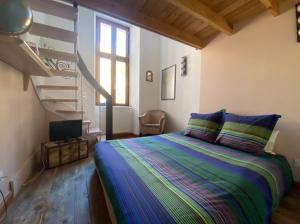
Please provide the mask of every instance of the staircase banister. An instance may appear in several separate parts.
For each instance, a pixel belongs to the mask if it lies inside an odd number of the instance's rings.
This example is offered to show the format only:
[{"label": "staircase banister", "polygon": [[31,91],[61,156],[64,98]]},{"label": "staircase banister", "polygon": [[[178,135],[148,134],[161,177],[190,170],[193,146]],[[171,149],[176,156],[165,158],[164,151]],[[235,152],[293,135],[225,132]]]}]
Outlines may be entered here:
[{"label": "staircase banister", "polygon": [[78,66],[81,72],[81,73],[86,79],[93,87],[96,91],[102,95],[106,100],[106,138],[107,140],[111,140],[113,137],[113,117],[112,100],[112,96],[98,83],[89,71],[82,58],[78,51],[77,53],[78,55]]},{"label": "staircase banister", "polygon": [[89,71],[84,62],[79,52],[78,53],[78,66],[80,69],[82,74],[87,80],[96,90],[98,92],[107,100],[112,100],[112,98],[110,94],[101,86],[100,85],[95,79]]}]

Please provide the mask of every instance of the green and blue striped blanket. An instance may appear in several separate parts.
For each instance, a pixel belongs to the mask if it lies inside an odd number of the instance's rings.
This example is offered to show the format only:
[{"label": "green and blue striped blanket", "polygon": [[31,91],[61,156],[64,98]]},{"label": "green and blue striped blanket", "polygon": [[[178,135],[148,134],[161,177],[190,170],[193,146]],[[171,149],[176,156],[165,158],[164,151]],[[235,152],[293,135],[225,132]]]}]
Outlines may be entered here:
[{"label": "green and blue striped blanket", "polygon": [[98,171],[114,210],[115,217],[118,223],[183,223],[187,224],[192,223],[250,223],[257,224],[270,222],[273,211],[278,205],[281,198],[290,190],[293,180],[290,167],[286,159],[279,155],[268,155],[258,156],[226,147],[205,142],[200,140],[185,136],[181,133],[173,133],[158,136],[108,141],[97,144],[96,149],[95,160]]}]

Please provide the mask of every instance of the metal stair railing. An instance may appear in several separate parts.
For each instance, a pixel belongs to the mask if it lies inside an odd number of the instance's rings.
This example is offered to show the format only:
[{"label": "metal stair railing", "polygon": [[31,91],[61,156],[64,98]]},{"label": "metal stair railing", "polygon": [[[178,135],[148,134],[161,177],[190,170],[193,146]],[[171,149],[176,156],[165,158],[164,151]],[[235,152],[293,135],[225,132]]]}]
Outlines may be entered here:
[{"label": "metal stair railing", "polygon": [[78,61],[77,65],[82,75],[96,91],[102,95],[106,100],[106,139],[109,140],[113,139],[113,114],[112,101],[112,97],[95,79],[89,71],[84,62],[78,51],[77,53],[78,57]]}]

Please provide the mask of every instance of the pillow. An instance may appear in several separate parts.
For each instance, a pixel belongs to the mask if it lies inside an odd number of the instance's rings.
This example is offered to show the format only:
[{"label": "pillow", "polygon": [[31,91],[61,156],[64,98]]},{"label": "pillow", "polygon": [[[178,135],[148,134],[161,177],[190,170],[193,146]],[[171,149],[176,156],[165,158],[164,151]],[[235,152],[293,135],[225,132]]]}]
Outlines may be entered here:
[{"label": "pillow", "polygon": [[282,116],[274,114],[272,115],[248,116],[241,116],[233,114],[227,113],[224,116],[224,123],[223,127],[218,136],[216,142],[229,147],[240,150],[253,153],[260,154],[264,154],[264,148],[267,143],[278,120]]},{"label": "pillow", "polygon": [[226,110],[222,110],[217,112],[208,114],[203,114],[191,113],[191,116],[184,134],[188,136],[196,138],[207,141],[208,142],[215,142],[216,139],[222,127],[223,121],[223,114]]},{"label": "pillow", "polygon": [[269,139],[269,140],[264,148],[264,151],[271,154],[276,155],[276,153],[274,151],[275,142],[279,133],[279,131],[278,130],[274,130],[271,135]]}]

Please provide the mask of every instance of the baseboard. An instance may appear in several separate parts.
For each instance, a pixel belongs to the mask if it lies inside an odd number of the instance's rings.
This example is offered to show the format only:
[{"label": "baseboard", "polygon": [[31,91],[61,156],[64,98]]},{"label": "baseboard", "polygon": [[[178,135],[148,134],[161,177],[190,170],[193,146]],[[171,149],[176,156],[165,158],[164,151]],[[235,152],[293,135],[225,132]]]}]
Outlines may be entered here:
[{"label": "baseboard", "polygon": [[16,173],[14,177],[10,178],[14,183],[15,189],[15,193],[18,194],[18,193],[22,187],[23,183],[33,174],[36,169],[37,171],[37,166],[35,158],[37,157],[40,152],[40,150],[34,150],[25,161],[20,168]]},{"label": "baseboard", "polygon": [[113,138],[115,139],[126,138],[134,138],[139,136],[133,133],[125,132],[123,133],[117,133],[113,134]]},{"label": "baseboard", "polygon": [[300,182],[296,181],[294,181],[294,189],[298,192],[300,192]]},{"label": "baseboard", "polygon": [[[12,181],[10,182],[9,183],[9,192],[5,197],[5,202],[7,207],[13,202],[14,196],[14,186]],[[0,219],[5,213],[5,209],[4,202],[1,201],[0,206]],[[2,201],[2,198],[1,199]]]},{"label": "baseboard", "polygon": [[[13,201],[15,196],[20,190],[24,181],[29,177],[32,172],[32,170],[34,167],[34,159],[37,154],[39,151],[37,150],[32,153],[29,157],[23,164],[20,169],[16,172],[15,176],[11,178],[8,184],[8,192],[5,196],[5,201],[8,208]],[[2,197],[0,197],[0,218],[5,212],[5,208],[3,200],[2,202]]]}]

